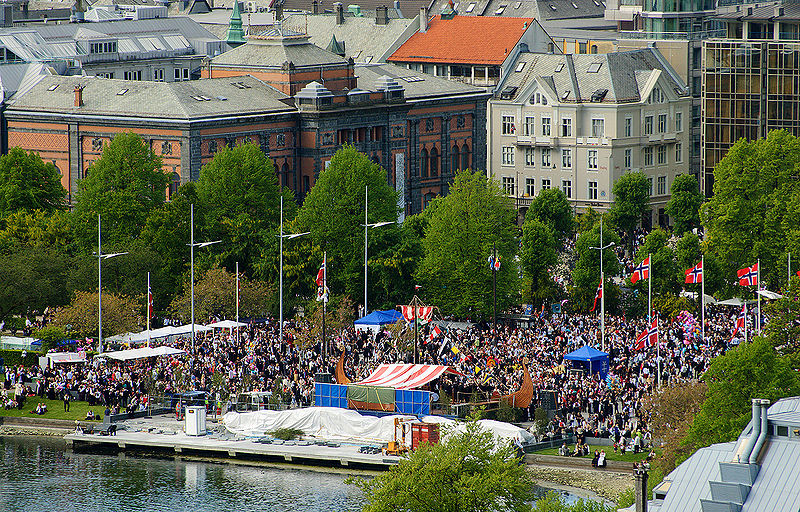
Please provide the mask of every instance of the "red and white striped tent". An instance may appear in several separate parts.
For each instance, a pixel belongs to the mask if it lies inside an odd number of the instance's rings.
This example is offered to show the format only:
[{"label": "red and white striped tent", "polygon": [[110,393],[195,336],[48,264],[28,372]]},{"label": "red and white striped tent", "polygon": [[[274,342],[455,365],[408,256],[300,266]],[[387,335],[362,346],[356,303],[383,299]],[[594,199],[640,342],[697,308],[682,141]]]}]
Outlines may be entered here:
[{"label": "red and white striped tent", "polygon": [[422,386],[446,373],[461,375],[461,373],[449,366],[439,365],[415,364],[382,364],[363,381],[353,383],[351,384],[387,387],[391,387],[397,389],[414,389]]}]

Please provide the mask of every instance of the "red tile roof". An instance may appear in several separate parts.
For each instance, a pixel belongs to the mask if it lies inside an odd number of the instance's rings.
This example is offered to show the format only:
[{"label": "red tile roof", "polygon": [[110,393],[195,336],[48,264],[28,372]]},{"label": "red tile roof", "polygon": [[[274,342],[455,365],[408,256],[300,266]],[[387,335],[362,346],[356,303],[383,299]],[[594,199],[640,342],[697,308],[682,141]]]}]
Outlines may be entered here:
[{"label": "red tile roof", "polygon": [[417,32],[395,51],[388,60],[396,62],[421,62],[463,64],[500,65],[519,41],[526,29],[533,22],[533,18],[466,16],[457,16],[449,20],[442,20],[440,16],[435,16],[429,23],[427,32]]}]

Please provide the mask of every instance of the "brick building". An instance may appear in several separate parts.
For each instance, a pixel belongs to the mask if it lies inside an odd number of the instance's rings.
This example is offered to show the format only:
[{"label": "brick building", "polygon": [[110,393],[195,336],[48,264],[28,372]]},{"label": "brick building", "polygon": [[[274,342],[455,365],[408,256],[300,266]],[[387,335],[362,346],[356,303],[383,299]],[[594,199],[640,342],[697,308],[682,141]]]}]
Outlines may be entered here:
[{"label": "brick building", "polygon": [[203,74],[210,78],[187,82],[148,82],[87,77],[47,76],[26,92],[18,94],[5,110],[7,145],[39,152],[44,160],[54,162],[63,175],[63,183],[73,200],[77,184],[111,138],[121,132],[138,132],[164,160],[165,171],[172,174],[172,192],[179,184],[198,178],[200,169],[221,146],[253,142],[272,158],[282,183],[294,190],[299,200],[303,198],[340,145],[350,142],[387,170],[387,181],[402,192],[405,214],[420,212],[434,196],[446,193],[457,168],[486,168],[486,93],[477,88],[418,73],[389,64],[360,66],[309,43],[304,35],[277,31],[262,35],[212,61]]}]

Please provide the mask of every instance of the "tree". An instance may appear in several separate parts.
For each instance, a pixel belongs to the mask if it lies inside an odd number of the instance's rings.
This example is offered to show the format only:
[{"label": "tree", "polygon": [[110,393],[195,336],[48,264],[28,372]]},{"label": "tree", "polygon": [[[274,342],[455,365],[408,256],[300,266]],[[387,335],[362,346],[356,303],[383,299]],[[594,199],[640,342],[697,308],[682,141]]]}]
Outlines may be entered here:
[{"label": "tree", "polygon": [[41,210],[30,211],[20,210],[5,217],[5,227],[0,232],[0,247],[10,248],[15,247],[32,247],[57,249],[61,251],[68,251],[73,243],[72,230],[72,224],[69,213],[65,211],[56,211],[52,213],[47,213]]},{"label": "tree", "polygon": [[791,358],[793,368],[800,368],[800,279],[792,277],[789,286],[783,293],[781,298],[770,302],[764,305],[766,315],[770,320],[765,327],[764,334],[777,349],[781,353]]},{"label": "tree", "polygon": [[524,298],[537,306],[553,296],[555,284],[548,271],[557,261],[556,242],[551,228],[537,219],[528,218],[523,225],[522,229],[523,233],[520,258],[523,275],[526,280],[526,287]]},{"label": "tree", "polygon": [[[652,288],[653,296],[668,294],[677,294],[680,290],[683,279],[677,280],[679,269],[676,264],[674,251],[668,244],[670,235],[662,229],[658,228],[649,233],[637,253],[635,261],[640,262],[651,255]],[[634,285],[646,298],[648,290],[648,281],[643,279]]]},{"label": "tree", "polygon": [[699,226],[700,222],[699,212],[703,201],[703,197],[699,190],[699,186],[695,177],[689,174],[683,174],[676,177],[671,186],[670,191],[671,197],[667,204],[665,212],[673,219],[675,233],[679,236]]},{"label": "tree", "polygon": [[[308,266],[304,275],[313,276],[322,260],[322,251],[327,252],[329,267],[327,277],[331,293],[363,298],[364,247],[363,243],[364,221],[365,187],[368,187],[368,223],[383,222],[396,222],[398,217],[398,193],[388,185],[385,171],[351,146],[345,146],[338,150],[305,199],[296,217],[293,229],[297,232],[311,231],[310,241],[315,247],[312,258],[305,257]],[[398,242],[399,227],[393,224],[369,230],[369,253],[373,258]],[[375,279],[369,279],[371,295],[378,291],[379,285]],[[395,285],[409,287],[407,282]]]},{"label": "tree", "polygon": [[773,290],[786,283],[786,253],[793,239],[800,241],[800,157],[800,141],[785,131],[777,130],[769,133],[766,138],[753,141],[742,139],[736,142],[714,169],[714,195],[702,208],[701,215],[710,252],[717,255],[729,284],[734,282],[737,269],[755,264],[757,259],[761,259],[761,281]]},{"label": "tree", "polygon": [[[236,306],[236,279],[235,274],[227,272],[224,268],[213,268],[205,272],[195,284],[195,322],[203,322],[212,318],[222,318],[231,319],[235,318]],[[275,288],[260,281],[252,280],[240,275],[239,310],[240,317],[265,317],[275,310],[277,294]],[[190,284],[186,283],[183,293],[175,297],[170,307],[171,314],[187,323],[191,318],[191,293]]]},{"label": "tree", "polygon": [[556,188],[544,189],[533,199],[529,208],[526,214],[526,220],[531,219],[535,219],[540,221],[549,227],[560,242],[562,242],[571,235],[574,229],[574,222],[572,208],[567,197],[561,189]]},{"label": "tree", "polygon": [[[591,309],[600,279],[600,251],[591,247],[601,247],[600,224],[598,223],[592,230],[582,233],[577,240],[575,250],[578,257],[573,273],[573,281],[572,298],[579,308],[585,311]],[[605,292],[606,311],[615,309],[619,296],[618,286],[612,284],[611,277],[618,274],[620,270],[619,262],[612,247],[603,251],[603,271],[606,277],[604,294]],[[621,238],[605,224],[602,242],[603,246],[612,242],[618,247]],[[599,310],[600,305],[598,300],[597,310]]]},{"label": "tree", "polygon": [[432,512],[437,511],[460,512],[521,512],[530,510],[530,502],[533,498],[533,485],[524,466],[520,465],[515,450],[509,442],[497,443],[491,433],[482,429],[477,422],[469,422],[464,430],[451,433],[438,444],[430,445],[424,443],[416,450],[400,460],[399,464],[370,480],[349,478],[348,482],[361,488],[367,501],[363,508],[364,512]]},{"label": "tree", "polygon": [[536,501],[531,512],[613,512],[616,508],[600,502],[580,499],[573,503],[567,503],[561,495],[553,491],[549,491],[544,497]]},{"label": "tree", "polygon": [[[202,236],[210,240],[222,240],[221,244],[212,248],[211,253],[219,254],[219,262],[232,272],[236,261],[240,261],[240,270],[250,276],[263,257],[274,262],[277,258],[277,227],[279,223],[281,192],[272,162],[255,144],[249,143],[232,148],[225,147],[215,154],[213,159],[202,167],[196,189],[201,208],[195,208],[195,215],[201,214]],[[294,213],[294,200],[285,201],[285,210]]]},{"label": "tree", "polygon": [[628,250],[632,251],[634,230],[641,220],[643,215],[648,209],[650,199],[649,194],[649,182],[645,174],[641,172],[630,172],[621,176],[613,185],[613,192],[615,201],[610,211],[612,219],[620,230],[628,235]]},{"label": "tree", "polygon": [[[601,213],[589,206],[588,206],[583,213],[578,215],[575,220],[575,225],[577,232],[582,233],[590,230],[600,222],[603,217]],[[606,219],[607,225],[610,221],[610,219]]]},{"label": "tree", "polygon": [[26,315],[34,311],[42,311],[49,306],[57,306],[65,303],[67,274],[70,262],[69,258],[53,249],[42,247],[23,247],[2,254],[3,263],[0,267],[0,323],[13,314]]},{"label": "tree", "polygon": [[[64,329],[73,335],[82,336],[96,336],[98,325],[98,293],[92,292],[76,291],[72,300],[68,305],[57,309],[52,324]],[[138,302],[132,298],[104,291],[102,298],[103,337],[139,330],[137,329],[143,323],[140,314],[142,309]]]},{"label": "tree", "polygon": [[751,399],[758,398],[765,398],[773,401],[781,398],[800,394],[800,379],[789,358],[778,354],[768,337],[756,336],[751,343],[744,343],[713,360],[703,379],[708,385],[708,391],[699,413],[694,420],[687,441],[694,448],[735,440],[749,420]]},{"label": "tree", "polygon": [[163,171],[161,158],[135,133],[119,134],[104,148],[101,157],[90,166],[86,179],[80,180],[73,217],[76,238],[84,248],[97,248],[97,215],[101,214],[102,222],[103,243],[121,243],[138,238],[150,213],[164,203],[168,177]]},{"label": "tree", "polygon": [[12,147],[8,153],[0,158],[0,220],[15,212],[24,211],[31,213],[37,210],[43,211],[48,213],[65,208],[66,191],[61,183],[61,176],[58,170],[52,163],[45,163],[38,154],[33,152],[27,153],[19,147]]},{"label": "tree", "polygon": [[441,308],[442,312],[464,318],[476,315],[487,317],[492,314],[492,273],[486,261],[495,246],[502,265],[497,273],[497,294],[498,310],[502,311],[517,298],[518,270],[514,260],[518,244],[515,239],[514,211],[512,205],[496,183],[481,172],[462,171],[456,174],[448,195],[435,200],[423,243],[425,254],[415,276],[423,286],[424,298]]}]

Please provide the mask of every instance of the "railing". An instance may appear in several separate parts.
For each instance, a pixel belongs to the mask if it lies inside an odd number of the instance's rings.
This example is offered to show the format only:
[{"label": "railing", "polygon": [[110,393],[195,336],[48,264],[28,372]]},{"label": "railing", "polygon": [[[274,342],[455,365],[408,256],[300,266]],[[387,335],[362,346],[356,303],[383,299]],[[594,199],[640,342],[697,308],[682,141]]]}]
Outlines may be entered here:
[{"label": "railing", "polygon": [[618,36],[622,39],[651,39],[674,40],[698,40],[714,38],[725,38],[726,32],[723,28],[719,30],[714,30],[694,32],[656,32],[634,31],[620,31]]}]

